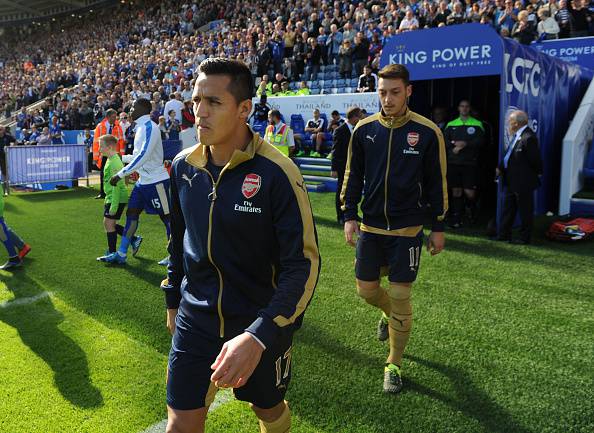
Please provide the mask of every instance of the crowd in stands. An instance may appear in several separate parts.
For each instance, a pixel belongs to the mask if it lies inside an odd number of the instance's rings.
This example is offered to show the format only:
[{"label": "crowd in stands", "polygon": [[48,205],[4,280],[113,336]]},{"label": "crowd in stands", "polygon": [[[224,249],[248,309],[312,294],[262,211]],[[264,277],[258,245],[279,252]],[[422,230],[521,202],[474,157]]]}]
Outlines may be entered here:
[{"label": "crowd in stands", "polygon": [[[586,0],[524,0],[465,0],[464,4],[457,1],[418,0],[382,1],[251,0],[247,1],[198,0],[191,4],[183,0],[150,1],[125,3],[78,17],[59,18],[55,21],[6,30],[0,44],[0,115],[14,116],[22,129],[47,126],[56,114],[63,129],[91,129],[109,108],[126,112],[135,98],[146,97],[153,102],[155,121],[161,124],[164,134],[183,126],[184,118],[176,110],[175,123],[165,107],[171,97],[183,105],[191,96],[194,69],[205,59],[212,56],[224,56],[243,60],[252,72],[259,95],[281,95],[376,90],[374,74],[378,68],[382,48],[391,37],[405,31],[473,22],[479,22],[493,27],[503,36],[510,36],[526,44],[538,38],[559,38],[592,35],[592,16]],[[21,111],[24,107],[41,99],[47,99],[38,110]],[[200,26],[219,19],[215,28]]]}]

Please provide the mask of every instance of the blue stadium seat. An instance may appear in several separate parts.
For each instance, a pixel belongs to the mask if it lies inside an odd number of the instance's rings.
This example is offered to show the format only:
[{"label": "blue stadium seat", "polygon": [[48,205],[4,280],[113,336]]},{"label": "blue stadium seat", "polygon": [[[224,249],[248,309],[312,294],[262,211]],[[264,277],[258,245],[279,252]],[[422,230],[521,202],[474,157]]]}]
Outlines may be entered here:
[{"label": "blue stadium seat", "polygon": [[353,89],[350,87],[345,87],[344,89],[344,93],[353,93]]},{"label": "blue stadium seat", "polygon": [[334,87],[333,86],[330,90],[331,95],[332,94],[336,94],[340,93],[338,88]]},{"label": "blue stadium seat", "polygon": [[262,136],[266,135],[265,134],[265,131],[267,126],[267,122],[265,121],[254,121],[252,128],[254,129],[254,131],[258,133]]},{"label": "blue stadium seat", "polygon": [[358,86],[358,80],[359,82],[358,78],[352,78],[350,81],[350,87],[352,87],[356,89]]},{"label": "blue stadium seat", "polygon": [[333,81],[327,80],[325,81],[324,82],[322,87],[325,89],[328,89],[333,87],[332,82]]},{"label": "blue stadium seat", "polygon": [[311,89],[319,89],[320,87],[319,83],[317,81],[315,82],[314,82],[310,85],[307,86]]},{"label": "blue stadium seat", "polygon": [[320,113],[320,118],[322,118],[324,122],[323,125],[323,131],[325,131],[328,126],[328,121],[326,113]]},{"label": "blue stadium seat", "polygon": [[323,72],[319,72],[317,75],[317,79],[320,80],[324,80],[326,78],[326,74]]},{"label": "blue stadium seat", "polygon": [[291,119],[290,126],[294,133],[301,134],[305,133],[304,132],[305,123],[303,117],[299,114],[293,114],[292,116],[291,114]]},{"label": "blue stadium seat", "polygon": [[289,89],[293,90],[297,90],[299,87],[299,83],[297,82],[290,82],[289,87]]},{"label": "blue stadium seat", "polygon": [[319,95],[321,93],[321,89],[319,88],[312,88],[311,90],[311,94],[314,95]]},{"label": "blue stadium seat", "polygon": [[338,79],[337,82],[337,87],[346,87],[346,80],[344,79]]},{"label": "blue stadium seat", "polygon": [[306,81],[307,86],[310,88],[311,88],[314,82],[311,81],[311,80],[307,80],[309,81]]}]

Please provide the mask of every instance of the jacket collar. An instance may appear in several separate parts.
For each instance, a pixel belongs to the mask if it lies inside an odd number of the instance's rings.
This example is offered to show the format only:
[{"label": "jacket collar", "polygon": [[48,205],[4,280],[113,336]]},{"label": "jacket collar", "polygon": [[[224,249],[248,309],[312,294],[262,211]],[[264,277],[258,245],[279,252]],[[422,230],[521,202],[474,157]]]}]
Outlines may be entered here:
[{"label": "jacket collar", "polygon": [[[225,165],[224,169],[231,169],[248,160],[253,159],[260,147],[262,142],[262,138],[248,126],[252,135],[252,139],[244,150],[235,149],[229,162]],[[191,165],[200,168],[205,168],[208,161],[208,146],[199,143],[194,150],[187,155],[185,159]]]},{"label": "jacket collar", "polygon": [[402,126],[408,122],[411,118],[411,111],[407,108],[405,113],[399,117],[386,117],[382,109],[378,114],[380,123],[384,126],[388,128],[397,128]]}]

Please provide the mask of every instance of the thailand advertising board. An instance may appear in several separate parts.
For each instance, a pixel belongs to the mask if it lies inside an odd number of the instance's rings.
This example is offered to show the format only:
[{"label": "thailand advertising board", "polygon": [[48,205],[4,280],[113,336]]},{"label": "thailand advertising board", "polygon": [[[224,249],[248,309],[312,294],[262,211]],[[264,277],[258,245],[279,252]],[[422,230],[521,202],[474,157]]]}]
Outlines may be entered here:
[{"label": "thailand advertising board", "polygon": [[[343,114],[351,107],[356,106],[362,109],[366,109],[368,113],[374,113],[379,111],[379,100],[377,94],[373,93],[326,94],[322,95],[269,97],[267,101],[271,108],[279,110],[288,123],[291,114],[301,114],[305,121],[313,117],[313,110],[317,108],[321,113],[325,113],[329,116],[332,111],[336,110]],[[258,102],[260,98],[253,98],[254,104]]]}]

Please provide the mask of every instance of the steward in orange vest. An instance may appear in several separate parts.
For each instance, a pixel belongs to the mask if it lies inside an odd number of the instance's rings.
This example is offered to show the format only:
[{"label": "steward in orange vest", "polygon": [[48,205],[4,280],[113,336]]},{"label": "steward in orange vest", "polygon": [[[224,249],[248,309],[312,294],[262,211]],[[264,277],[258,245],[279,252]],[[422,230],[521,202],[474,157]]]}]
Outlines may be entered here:
[{"label": "steward in orange vest", "polygon": [[[93,144],[93,159],[97,167],[100,169],[102,168],[102,158],[99,152],[99,138],[102,136],[110,133],[118,138],[117,151],[121,156],[125,150],[125,141],[123,131],[117,119],[117,112],[113,108],[106,111],[105,118],[97,125],[94,131]],[[110,130],[110,125],[111,127],[111,133]]]}]

